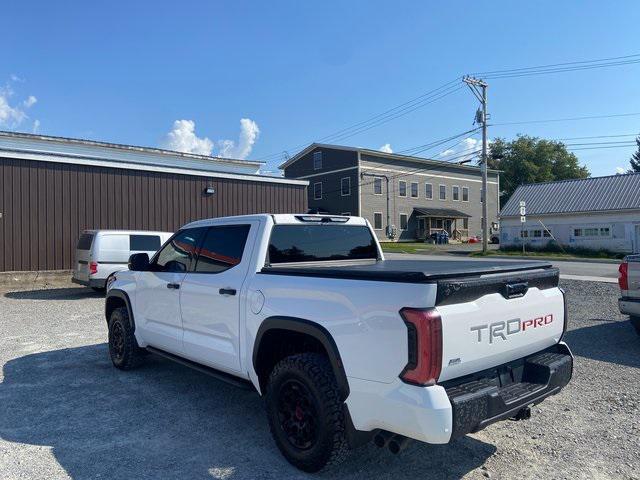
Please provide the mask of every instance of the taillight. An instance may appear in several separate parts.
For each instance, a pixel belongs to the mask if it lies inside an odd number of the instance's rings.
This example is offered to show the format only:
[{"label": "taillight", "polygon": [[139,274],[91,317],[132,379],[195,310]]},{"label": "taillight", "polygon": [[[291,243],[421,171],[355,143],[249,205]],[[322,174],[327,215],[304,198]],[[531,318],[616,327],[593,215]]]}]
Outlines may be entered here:
[{"label": "taillight", "polygon": [[561,341],[568,328],[568,309],[566,292],[563,288],[559,287],[559,289],[561,292],[563,297],[564,313],[564,318],[563,331],[560,339]]},{"label": "taillight", "polygon": [[435,384],[441,372],[442,360],[442,326],[441,317],[435,308],[426,309],[403,308],[400,313],[408,329],[408,362],[400,376],[404,382],[422,386]]},{"label": "taillight", "polygon": [[98,270],[98,266],[97,262],[90,262],[89,265],[89,274],[92,275],[96,274]]},{"label": "taillight", "polygon": [[625,262],[620,264],[619,269],[619,274],[618,282],[621,290],[627,290],[629,289],[628,284],[628,264],[629,263]]}]

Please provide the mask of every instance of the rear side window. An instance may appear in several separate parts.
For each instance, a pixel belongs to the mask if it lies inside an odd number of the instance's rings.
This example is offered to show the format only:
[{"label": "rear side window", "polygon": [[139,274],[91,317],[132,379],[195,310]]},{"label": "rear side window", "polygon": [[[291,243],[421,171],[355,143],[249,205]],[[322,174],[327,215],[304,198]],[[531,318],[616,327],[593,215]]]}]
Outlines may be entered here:
[{"label": "rear side window", "polygon": [[378,253],[375,241],[368,227],[364,226],[356,226],[315,224],[313,225],[277,225],[273,227],[269,248],[269,260],[271,264],[294,262],[302,262],[353,259],[377,259]]},{"label": "rear side window", "polygon": [[229,225],[212,227],[207,230],[205,238],[199,250],[195,271],[201,273],[219,273],[229,269],[237,265],[241,262],[248,234],[250,229],[250,225]]},{"label": "rear side window", "polygon": [[77,244],[77,249],[80,250],[90,250],[93,242],[94,234],[88,233],[83,233],[80,237]]},{"label": "rear side window", "polygon": [[178,232],[162,249],[158,254],[154,262],[152,267],[154,271],[175,272],[185,272],[189,270],[191,262],[195,255],[196,248],[202,235],[204,234],[204,228],[193,228]]},{"label": "rear side window", "polygon": [[156,235],[139,235],[130,235],[130,251],[157,251],[160,247],[161,244],[160,237]]}]

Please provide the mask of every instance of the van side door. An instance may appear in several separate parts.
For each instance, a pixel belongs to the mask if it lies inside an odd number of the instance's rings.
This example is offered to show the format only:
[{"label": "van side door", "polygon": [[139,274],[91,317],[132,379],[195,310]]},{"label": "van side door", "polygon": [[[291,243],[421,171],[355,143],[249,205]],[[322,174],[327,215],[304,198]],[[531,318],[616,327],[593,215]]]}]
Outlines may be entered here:
[{"label": "van side door", "polygon": [[182,316],[184,356],[194,361],[231,373],[241,372],[240,355],[240,326],[241,310],[246,304],[243,288],[251,259],[251,253],[259,225],[258,221],[248,221],[240,223],[216,225],[208,228],[198,252],[195,267],[187,273],[182,283],[180,294],[181,312]]}]

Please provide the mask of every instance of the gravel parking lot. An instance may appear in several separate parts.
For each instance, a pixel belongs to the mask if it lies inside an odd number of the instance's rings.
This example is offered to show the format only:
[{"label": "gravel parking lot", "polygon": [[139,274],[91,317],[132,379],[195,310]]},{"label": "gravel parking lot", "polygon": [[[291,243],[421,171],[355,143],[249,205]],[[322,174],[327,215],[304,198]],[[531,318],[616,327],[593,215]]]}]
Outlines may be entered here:
[{"label": "gravel parking lot", "polygon": [[[115,478],[212,478],[221,479],[306,477],[283,460],[271,439],[261,401],[255,393],[240,390],[160,358],[150,357],[144,366],[129,374],[113,369],[108,358],[102,297],[80,287],[42,290],[0,292],[0,479]],[[502,422],[446,446],[431,446],[415,442],[397,457],[370,445],[357,450],[345,464],[314,477],[371,479],[386,478],[554,478],[640,478],[640,340],[617,310],[617,285],[586,282],[563,281],[569,295],[570,331],[565,338],[577,356],[573,382],[560,394],[535,407],[530,421]]]}]

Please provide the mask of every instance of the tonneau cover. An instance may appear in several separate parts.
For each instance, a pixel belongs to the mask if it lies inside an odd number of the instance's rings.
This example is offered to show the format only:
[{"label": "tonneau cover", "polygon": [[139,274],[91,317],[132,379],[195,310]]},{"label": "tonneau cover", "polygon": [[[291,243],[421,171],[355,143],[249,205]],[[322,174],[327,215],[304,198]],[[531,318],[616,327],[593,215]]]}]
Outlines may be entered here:
[{"label": "tonneau cover", "polygon": [[535,261],[512,262],[498,261],[467,260],[463,261],[431,260],[383,260],[356,263],[342,262],[329,262],[325,265],[311,264],[307,263],[265,266],[260,273],[270,274],[363,280],[398,282],[407,283],[428,283],[448,278],[476,276],[552,268],[550,263]]}]

